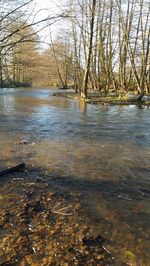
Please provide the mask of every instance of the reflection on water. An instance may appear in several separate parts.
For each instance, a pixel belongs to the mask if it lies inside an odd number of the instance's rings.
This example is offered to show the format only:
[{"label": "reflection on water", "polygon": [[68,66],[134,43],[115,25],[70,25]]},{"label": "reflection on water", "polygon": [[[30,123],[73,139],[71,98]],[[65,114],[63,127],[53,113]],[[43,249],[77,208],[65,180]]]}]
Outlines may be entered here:
[{"label": "reflection on water", "polygon": [[[87,105],[82,102],[52,96],[53,90],[45,89],[19,89],[15,90],[6,89],[0,91],[0,168],[11,165],[16,162],[24,161],[31,165],[43,168],[45,172],[73,179],[83,181],[85,184],[77,188],[84,191],[83,203],[95,222],[98,221],[96,226],[97,230],[109,236],[118,246],[117,252],[122,252],[127,255],[126,251],[130,250],[137,255],[139,264],[129,264],[132,265],[147,265],[148,257],[148,241],[147,236],[149,232],[149,221],[147,218],[150,213],[150,208],[148,202],[148,198],[145,197],[139,201],[138,196],[130,199],[130,195],[126,193],[114,195],[113,193],[104,194],[92,185],[96,181],[112,181],[118,184],[122,184],[128,180],[134,181],[131,185],[137,184],[137,191],[144,188],[150,191],[149,187],[150,183],[150,167],[149,163],[150,157],[150,110],[144,109],[140,109],[135,106],[122,107],[96,106]],[[23,138],[27,141],[27,145],[17,145]],[[86,181],[91,181],[91,185],[87,190]]]}]

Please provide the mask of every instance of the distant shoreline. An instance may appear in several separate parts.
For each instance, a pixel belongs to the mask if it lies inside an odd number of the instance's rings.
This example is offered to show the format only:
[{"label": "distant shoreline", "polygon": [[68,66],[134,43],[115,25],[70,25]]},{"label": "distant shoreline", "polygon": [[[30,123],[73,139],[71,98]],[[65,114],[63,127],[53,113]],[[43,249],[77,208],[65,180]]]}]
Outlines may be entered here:
[{"label": "distant shoreline", "polygon": [[32,87],[32,83],[27,82],[29,83],[22,83],[18,82],[20,83],[5,83],[1,85],[0,84],[0,89],[7,88],[13,88],[26,87],[24,88],[29,87],[31,88]]}]

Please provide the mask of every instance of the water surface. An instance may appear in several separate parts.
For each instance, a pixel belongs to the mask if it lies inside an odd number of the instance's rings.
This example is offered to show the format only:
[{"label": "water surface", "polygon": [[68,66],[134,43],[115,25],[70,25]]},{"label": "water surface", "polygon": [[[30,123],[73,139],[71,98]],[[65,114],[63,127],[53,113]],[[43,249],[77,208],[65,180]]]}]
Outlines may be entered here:
[{"label": "water surface", "polygon": [[[149,265],[149,240],[148,235],[150,232],[150,207],[149,203],[150,187],[150,110],[146,108],[139,108],[136,106],[94,106],[62,97],[52,97],[53,89],[0,89],[0,169],[10,166],[20,161],[24,161],[29,165],[42,169],[47,176],[52,175],[57,176],[62,178],[60,181],[62,185],[67,184],[63,180],[67,180],[68,184],[72,190],[77,190],[83,192],[83,205],[95,225],[95,230],[101,233],[113,242],[115,248],[114,252],[116,256],[123,255],[123,260],[130,265]],[[19,144],[25,140],[27,144]]]}]

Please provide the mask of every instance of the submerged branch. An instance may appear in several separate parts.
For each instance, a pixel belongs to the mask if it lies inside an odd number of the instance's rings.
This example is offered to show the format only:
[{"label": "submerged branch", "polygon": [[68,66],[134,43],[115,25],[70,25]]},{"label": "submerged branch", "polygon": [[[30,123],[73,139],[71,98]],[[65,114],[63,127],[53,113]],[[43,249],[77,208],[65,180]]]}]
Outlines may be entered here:
[{"label": "submerged branch", "polygon": [[21,163],[13,167],[11,167],[7,169],[0,171],[0,176],[4,176],[3,175],[15,172],[25,167],[25,164],[23,163]]}]

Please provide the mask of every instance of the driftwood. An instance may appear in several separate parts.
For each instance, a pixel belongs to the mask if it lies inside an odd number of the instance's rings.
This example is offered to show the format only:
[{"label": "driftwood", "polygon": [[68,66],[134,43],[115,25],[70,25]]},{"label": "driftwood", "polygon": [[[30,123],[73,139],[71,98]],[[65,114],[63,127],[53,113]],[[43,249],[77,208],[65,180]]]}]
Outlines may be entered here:
[{"label": "driftwood", "polygon": [[23,163],[21,163],[13,167],[11,167],[7,169],[0,171],[0,176],[4,176],[3,175],[15,172],[25,167],[25,164]]}]

